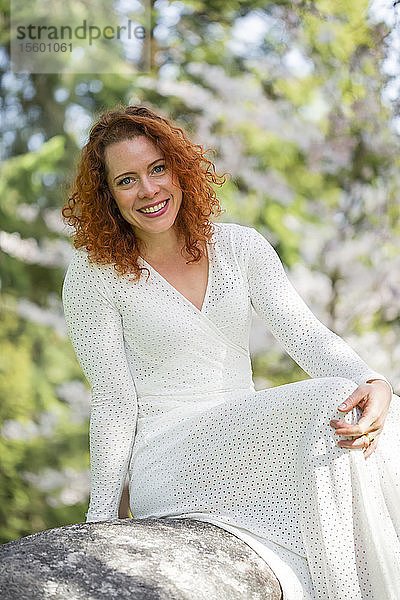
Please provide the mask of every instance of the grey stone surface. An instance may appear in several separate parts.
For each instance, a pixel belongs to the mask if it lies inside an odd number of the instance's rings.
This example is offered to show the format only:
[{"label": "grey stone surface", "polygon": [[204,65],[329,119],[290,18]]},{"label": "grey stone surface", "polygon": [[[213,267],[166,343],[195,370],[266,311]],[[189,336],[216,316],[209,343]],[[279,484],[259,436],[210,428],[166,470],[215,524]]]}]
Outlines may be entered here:
[{"label": "grey stone surface", "polygon": [[282,599],[280,584],[265,562],[244,542],[232,534],[214,525],[191,519],[123,519],[97,523],[82,523],[43,531],[0,546],[0,599],[5,600],[62,600],[125,600],[278,600]]}]

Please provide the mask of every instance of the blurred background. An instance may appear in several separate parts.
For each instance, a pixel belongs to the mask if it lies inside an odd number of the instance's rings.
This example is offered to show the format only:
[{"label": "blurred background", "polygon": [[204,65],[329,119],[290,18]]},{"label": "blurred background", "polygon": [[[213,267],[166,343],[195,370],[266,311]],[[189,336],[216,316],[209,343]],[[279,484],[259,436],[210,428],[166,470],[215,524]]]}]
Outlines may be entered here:
[{"label": "blurred background", "polygon": [[[257,228],[276,248],[292,283],[319,319],[346,340],[371,367],[385,375],[392,383],[395,393],[400,393],[400,101],[400,39],[398,2],[321,0],[314,2],[267,2],[263,0],[196,0],[151,2],[150,68],[141,71],[116,63],[112,73],[13,73],[10,63],[9,3],[0,1],[2,22],[0,59],[2,159],[0,189],[1,302],[0,413],[0,543],[39,531],[85,520],[89,490],[88,424],[91,395],[66,334],[61,299],[62,280],[72,253],[71,231],[62,223],[60,211],[66,199],[75,164],[95,113],[119,103],[144,105],[174,120],[195,142],[216,151],[207,155],[216,165],[217,173],[229,172],[233,175],[217,193],[226,212],[217,221],[232,221]],[[254,380],[257,390],[309,377],[291,359],[255,315],[251,339]],[[128,516],[125,492],[119,516]],[[105,10],[112,2],[97,3]]]}]

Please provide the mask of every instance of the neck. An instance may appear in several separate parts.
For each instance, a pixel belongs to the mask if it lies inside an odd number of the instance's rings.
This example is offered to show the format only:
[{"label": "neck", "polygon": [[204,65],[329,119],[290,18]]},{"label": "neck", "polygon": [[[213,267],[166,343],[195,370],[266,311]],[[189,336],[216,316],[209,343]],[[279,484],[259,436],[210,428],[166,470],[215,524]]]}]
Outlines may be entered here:
[{"label": "neck", "polygon": [[181,255],[181,251],[184,246],[184,237],[179,241],[176,231],[171,228],[164,232],[152,234],[140,231],[140,235],[136,236],[138,241],[139,253],[146,260],[148,258],[155,261],[160,260],[165,260],[168,256],[171,257]]}]

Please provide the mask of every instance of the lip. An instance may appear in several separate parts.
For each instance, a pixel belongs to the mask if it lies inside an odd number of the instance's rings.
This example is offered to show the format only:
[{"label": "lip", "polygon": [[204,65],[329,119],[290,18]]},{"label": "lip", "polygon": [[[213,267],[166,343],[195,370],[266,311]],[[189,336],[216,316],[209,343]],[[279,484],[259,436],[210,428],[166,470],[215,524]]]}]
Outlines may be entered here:
[{"label": "lip", "polygon": [[154,203],[140,207],[140,209],[136,209],[139,211],[143,209],[145,209],[153,207],[160,203],[170,199],[168,197],[167,199],[159,200]]},{"label": "lip", "polygon": [[[156,218],[162,215],[168,210],[170,198],[168,198],[167,197],[165,206],[156,212],[150,213],[139,213],[144,216],[142,217],[151,218]],[[155,205],[156,205],[165,201],[158,201]],[[153,205],[150,206],[154,206],[154,204]]]}]

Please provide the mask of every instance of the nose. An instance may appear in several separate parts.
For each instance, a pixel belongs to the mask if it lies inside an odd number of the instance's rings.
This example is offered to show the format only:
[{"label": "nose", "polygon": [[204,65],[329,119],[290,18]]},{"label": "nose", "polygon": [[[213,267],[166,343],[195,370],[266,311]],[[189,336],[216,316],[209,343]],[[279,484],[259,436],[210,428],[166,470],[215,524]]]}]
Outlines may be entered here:
[{"label": "nose", "polygon": [[155,196],[160,190],[160,186],[154,181],[152,181],[150,177],[145,174],[141,179],[138,194],[139,199],[147,198],[151,198]]}]

